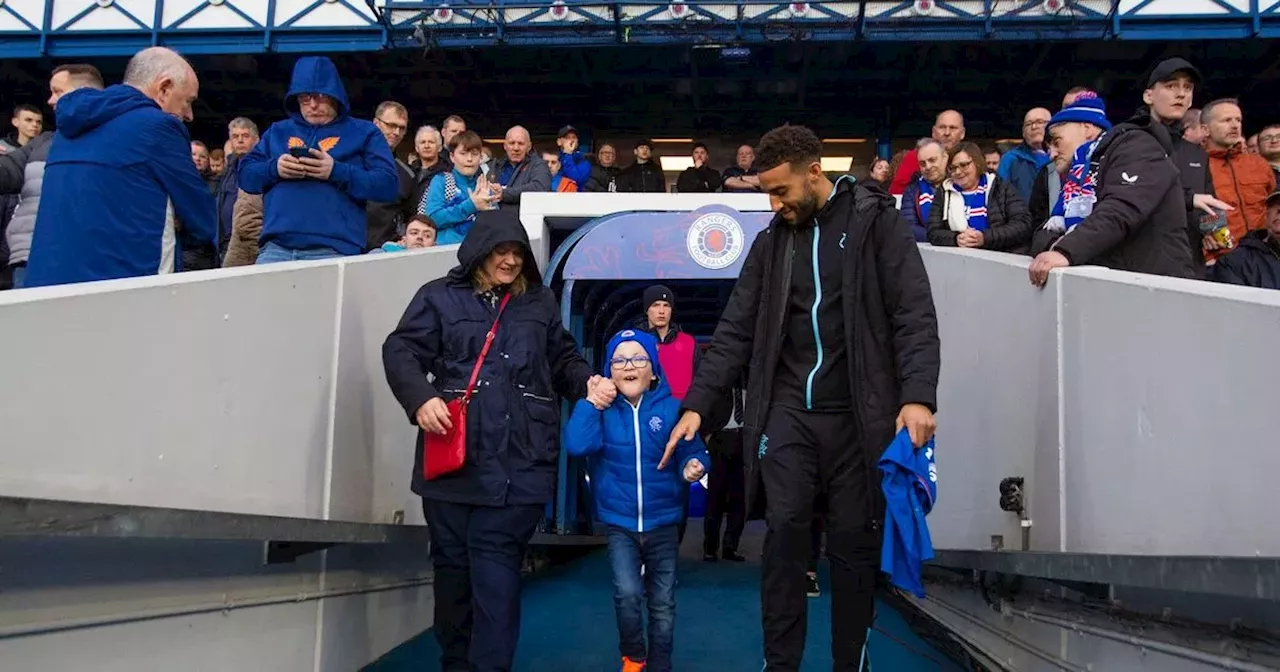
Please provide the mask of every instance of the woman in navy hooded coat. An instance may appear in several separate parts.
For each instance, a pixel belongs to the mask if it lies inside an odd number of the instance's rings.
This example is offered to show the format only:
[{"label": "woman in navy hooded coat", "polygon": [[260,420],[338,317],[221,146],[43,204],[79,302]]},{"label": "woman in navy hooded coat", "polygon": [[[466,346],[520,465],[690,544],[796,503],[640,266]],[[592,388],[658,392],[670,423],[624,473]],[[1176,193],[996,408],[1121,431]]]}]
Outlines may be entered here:
[{"label": "woman in navy hooded coat", "polygon": [[[559,448],[559,397],[580,398],[599,380],[562,324],[558,304],[551,290],[543,285],[525,231],[514,210],[482,212],[458,250],[459,265],[446,276],[425,284],[411,301],[400,322],[383,346],[384,366],[389,385],[413,424],[419,425],[411,489],[421,497],[429,530],[434,571],[435,632],[442,649],[443,671],[497,672],[511,670],[520,624],[520,579],[524,552],[555,490]],[[429,481],[423,478],[422,432],[439,431],[446,401],[462,396],[504,295],[511,294],[469,404],[466,463],[460,471]]]}]

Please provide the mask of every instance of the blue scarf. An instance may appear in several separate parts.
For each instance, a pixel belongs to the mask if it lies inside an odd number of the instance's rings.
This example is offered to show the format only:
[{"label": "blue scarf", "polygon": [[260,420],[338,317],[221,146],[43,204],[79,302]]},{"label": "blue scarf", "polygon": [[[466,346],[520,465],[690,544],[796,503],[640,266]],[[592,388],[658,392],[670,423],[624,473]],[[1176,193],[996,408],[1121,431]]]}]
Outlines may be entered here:
[{"label": "blue scarf", "polygon": [[[970,192],[959,192],[963,198],[966,206],[967,223],[971,228],[981,231],[988,230],[987,213],[987,177],[984,173],[980,178],[977,188]],[[960,191],[953,183],[953,188]]]},{"label": "blue scarf", "polygon": [[1100,141],[1101,137],[1078,148],[1073,158],[1072,166],[1064,178],[1059,198],[1050,215],[1063,217],[1063,224],[1067,232],[1090,215],[1096,201],[1095,188],[1096,190],[1095,176],[1089,169],[1090,158]]},{"label": "blue scarf", "polygon": [[927,223],[933,202],[934,198],[934,187],[921,177],[917,180],[919,189],[916,204],[919,215],[920,221]]}]

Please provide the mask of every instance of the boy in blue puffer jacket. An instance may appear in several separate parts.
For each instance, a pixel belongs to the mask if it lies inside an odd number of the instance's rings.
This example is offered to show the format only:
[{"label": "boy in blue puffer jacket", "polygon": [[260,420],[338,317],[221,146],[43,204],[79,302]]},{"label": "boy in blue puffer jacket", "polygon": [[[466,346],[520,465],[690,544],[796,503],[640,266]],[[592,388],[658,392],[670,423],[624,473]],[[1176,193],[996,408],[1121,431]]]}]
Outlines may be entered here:
[{"label": "boy in blue puffer jacket", "polygon": [[[608,550],[612,569],[623,672],[670,672],[673,645],[678,529],[683,513],[683,494],[689,483],[702,478],[711,461],[701,438],[679,443],[678,462],[659,471],[658,465],[679,415],[680,404],[661,377],[656,337],[644,332],[629,329],[617,333],[607,344],[604,371],[610,376],[618,398],[613,400],[605,384],[575,406],[568,425],[563,447],[571,455],[588,457],[598,519],[608,525]],[[644,638],[645,627],[641,604],[647,597],[649,638],[647,650]]]}]

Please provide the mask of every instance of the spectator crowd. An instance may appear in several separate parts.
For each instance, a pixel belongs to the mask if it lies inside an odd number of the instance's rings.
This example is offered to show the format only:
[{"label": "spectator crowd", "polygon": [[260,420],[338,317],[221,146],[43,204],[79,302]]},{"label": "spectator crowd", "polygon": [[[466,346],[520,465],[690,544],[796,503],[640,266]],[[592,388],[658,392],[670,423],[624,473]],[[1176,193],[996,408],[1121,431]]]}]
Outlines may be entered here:
[{"label": "spectator crowd", "polygon": [[[66,64],[51,71],[49,104],[57,118],[57,131],[44,131],[44,113],[27,103],[13,110],[13,133],[0,141],[0,257],[7,261],[0,286],[23,287],[460,244],[479,212],[518,207],[525,192],[667,192],[669,183],[649,141],[634,142],[630,165],[620,165],[620,145],[606,141],[585,152],[575,126],[560,127],[554,146],[536,147],[523,126],[507,129],[498,158],[460,115],[416,128],[404,159],[395,156],[411,130],[409,110],[398,101],[382,101],[367,121],[354,112],[335,63],[323,56],[298,59],[283,105],[286,116],[264,130],[245,116],[231,120],[222,146],[191,139],[184,125],[199,90],[198,76],[184,58],[167,48],[150,48],[131,59],[122,83],[108,87],[92,64]],[[1247,137],[1239,101],[1224,97],[1193,107],[1203,75],[1186,59],[1171,58],[1152,68],[1132,119],[1112,119],[1100,94],[1080,86],[1066,92],[1057,111],[1035,106],[1022,117],[1022,141],[1013,146],[982,146],[967,139],[963,112],[945,109],[915,148],[872,160],[866,180],[899,197],[902,221],[920,243],[991,250],[1034,257],[1030,279],[1040,285],[1051,268],[1082,264],[1280,289],[1280,122]],[[674,180],[676,192],[761,192],[752,144],[739,145],[732,165],[717,171],[706,144],[695,143],[689,167]],[[125,141],[137,148],[128,154],[115,151]]]}]

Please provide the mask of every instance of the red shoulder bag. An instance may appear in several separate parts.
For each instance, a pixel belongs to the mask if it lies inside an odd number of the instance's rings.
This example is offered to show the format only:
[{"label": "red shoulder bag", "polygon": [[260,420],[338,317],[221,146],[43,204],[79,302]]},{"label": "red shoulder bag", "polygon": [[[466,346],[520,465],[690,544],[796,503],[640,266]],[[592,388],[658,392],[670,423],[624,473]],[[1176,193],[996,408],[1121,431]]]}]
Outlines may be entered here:
[{"label": "red shoulder bag", "polygon": [[495,338],[501,316],[512,295],[506,293],[500,304],[497,317],[486,335],[484,344],[471,374],[470,380],[463,396],[448,402],[447,407],[453,427],[444,434],[435,434],[424,431],[423,448],[423,470],[425,479],[430,481],[460,470],[464,465],[466,456],[467,434],[468,406],[484,361]]}]

